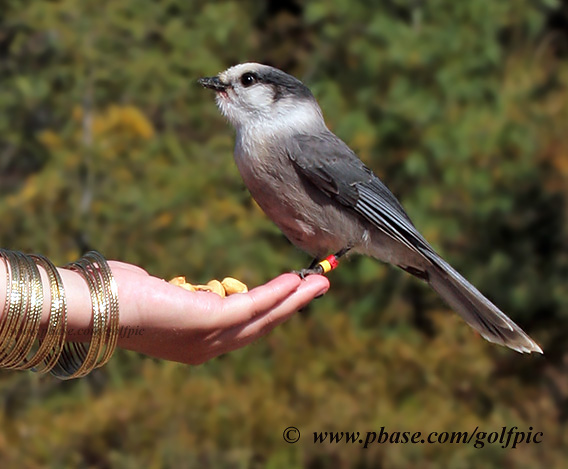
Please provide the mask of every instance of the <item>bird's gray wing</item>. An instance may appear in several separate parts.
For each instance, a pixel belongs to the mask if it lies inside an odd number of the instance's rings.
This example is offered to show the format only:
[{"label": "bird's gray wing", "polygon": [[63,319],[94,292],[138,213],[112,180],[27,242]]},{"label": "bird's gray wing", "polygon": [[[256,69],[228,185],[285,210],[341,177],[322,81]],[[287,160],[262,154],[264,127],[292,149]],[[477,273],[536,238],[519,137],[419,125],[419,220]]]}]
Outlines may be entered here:
[{"label": "bird's gray wing", "polygon": [[329,196],[358,213],[380,230],[395,240],[401,243],[427,260],[426,266],[418,269],[414,266],[398,265],[413,274],[426,280],[448,303],[460,315],[487,340],[504,345],[521,352],[542,351],[538,345],[518,326],[486,298],[471,284],[436,253],[417,230],[396,198],[380,180],[349,148],[346,144],[329,131],[318,135],[297,135],[293,140],[293,145],[287,147],[289,156],[299,172],[315,186]]},{"label": "bird's gray wing", "polygon": [[327,195],[360,214],[387,235],[422,255],[433,250],[414,226],[398,200],[382,182],[352,151],[344,142],[329,131],[316,136],[299,134],[294,139],[294,146],[288,148],[288,154],[301,174]]}]

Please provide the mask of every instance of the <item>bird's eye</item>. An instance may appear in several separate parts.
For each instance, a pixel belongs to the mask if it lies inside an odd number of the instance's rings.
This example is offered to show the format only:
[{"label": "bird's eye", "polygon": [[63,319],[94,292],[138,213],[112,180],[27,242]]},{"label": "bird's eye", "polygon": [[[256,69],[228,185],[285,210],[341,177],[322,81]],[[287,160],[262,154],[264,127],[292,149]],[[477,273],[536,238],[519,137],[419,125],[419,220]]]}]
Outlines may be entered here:
[{"label": "bird's eye", "polygon": [[244,87],[248,87],[254,84],[257,80],[256,76],[254,74],[250,73],[246,73],[241,76],[241,83]]}]

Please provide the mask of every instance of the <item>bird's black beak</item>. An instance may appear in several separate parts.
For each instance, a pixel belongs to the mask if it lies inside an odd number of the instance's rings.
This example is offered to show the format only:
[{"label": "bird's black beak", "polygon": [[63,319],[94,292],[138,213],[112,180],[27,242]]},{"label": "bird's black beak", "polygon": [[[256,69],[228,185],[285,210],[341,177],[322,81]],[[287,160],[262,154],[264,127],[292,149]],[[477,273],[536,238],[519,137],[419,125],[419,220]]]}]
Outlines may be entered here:
[{"label": "bird's black beak", "polygon": [[216,91],[225,91],[227,87],[227,85],[223,84],[219,78],[220,77],[214,76],[216,77],[205,77],[198,79],[198,83],[202,85],[203,87],[215,90]]}]

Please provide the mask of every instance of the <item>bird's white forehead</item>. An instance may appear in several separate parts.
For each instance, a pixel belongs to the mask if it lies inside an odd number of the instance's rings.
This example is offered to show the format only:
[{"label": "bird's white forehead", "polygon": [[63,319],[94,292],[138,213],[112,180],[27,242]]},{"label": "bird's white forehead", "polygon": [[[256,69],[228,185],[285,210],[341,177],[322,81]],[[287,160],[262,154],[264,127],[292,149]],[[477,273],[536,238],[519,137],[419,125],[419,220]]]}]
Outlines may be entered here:
[{"label": "bird's white forehead", "polygon": [[252,62],[247,62],[249,63],[244,63],[233,66],[224,71],[219,74],[219,77],[222,82],[229,83],[233,81],[244,73],[257,71],[266,66],[261,64]]}]

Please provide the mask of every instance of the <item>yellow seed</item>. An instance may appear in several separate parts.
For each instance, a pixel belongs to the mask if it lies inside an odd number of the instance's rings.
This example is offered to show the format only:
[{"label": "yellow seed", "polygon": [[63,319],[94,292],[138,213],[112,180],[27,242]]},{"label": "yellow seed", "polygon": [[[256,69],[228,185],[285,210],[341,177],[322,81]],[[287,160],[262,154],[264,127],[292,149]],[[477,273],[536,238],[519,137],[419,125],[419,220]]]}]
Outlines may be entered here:
[{"label": "yellow seed", "polygon": [[179,276],[170,280],[169,283],[189,291],[196,291],[196,288],[191,284],[186,282],[186,278],[183,276]]},{"label": "yellow seed", "polygon": [[207,286],[210,287],[210,291],[211,291],[217,294],[222,297],[226,297],[226,293],[224,288],[222,284],[217,280],[212,280],[208,282]]},{"label": "yellow seed", "polygon": [[188,283],[186,283],[178,285],[179,287],[192,292],[196,291],[196,288],[192,285]]},{"label": "yellow seed", "polygon": [[184,284],[186,284],[186,280],[185,276],[178,276],[173,278],[168,282],[173,285],[180,286]]},{"label": "yellow seed", "polygon": [[170,284],[183,288],[189,291],[206,291],[213,292],[223,297],[237,293],[245,293],[249,291],[247,285],[232,277],[225,277],[221,283],[217,280],[212,280],[205,285],[193,285],[187,282],[185,276],[177,276],[169,281]]},{"label": "yellow seed", "polygon": [[247,285],[234,278],[227,277],[222,280],[221,283],[228,296],[235,293],[245,293],[249,291]]}]

